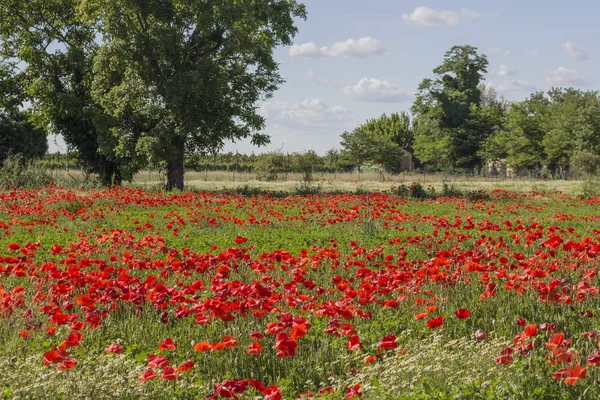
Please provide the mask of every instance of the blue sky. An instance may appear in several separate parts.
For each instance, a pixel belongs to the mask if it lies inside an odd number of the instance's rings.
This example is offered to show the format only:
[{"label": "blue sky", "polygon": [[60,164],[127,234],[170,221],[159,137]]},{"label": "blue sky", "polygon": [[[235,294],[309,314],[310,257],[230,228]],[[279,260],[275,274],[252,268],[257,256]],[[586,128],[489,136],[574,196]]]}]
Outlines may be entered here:
[{"label": "blue sky", "polygon": [[[271,145],[256,149],[246,142],[226,145],[225,151],[256,152],[278,149],[288,152],[314,150],[321,154],[333,147],[339,147],[339,135],[345,130],[350,130],[367,119],[387,113],[409,110],[420,80],[431,76],[431,70],[441,63],[444,53],[454,45],[471,44],[488,56],[490,63],[486,81],[508,100],[522,100],[535,90],[546,90],[554,86],[596,90],[600,89],[600,80],[596,75],[600,50],[598,19],[600,2],[589,0],[567,2],[556,0],[505,0],[501,1],[447,0],[430,1],[374,0],[305,0],[309,19],[298,22],[299,31],[293,47],[280,48],[274,53],[286,81],[269,101],[261,105],[261,113],[267,117],[266,131],[271,137]],[[51,138],[50,151],[56,151],[57,147]]]}]

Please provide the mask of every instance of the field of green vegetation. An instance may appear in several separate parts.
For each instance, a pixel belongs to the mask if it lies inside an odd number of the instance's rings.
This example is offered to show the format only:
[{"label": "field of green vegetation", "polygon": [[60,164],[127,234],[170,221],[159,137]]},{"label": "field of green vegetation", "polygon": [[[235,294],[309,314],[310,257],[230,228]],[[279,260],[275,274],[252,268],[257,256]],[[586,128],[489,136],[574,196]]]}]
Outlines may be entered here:
[{"label": "field of green vegetation", "polygon": [[71,190],[52,188],[0,192],[0,392],[6,398],[297,398],[429,399],[598,398],[600,380],[598,258],[600,252],[599,197],[548,192],[492,190],[433,197],[416,193],[414,187],[382,193],[269,196],[232,193],[156,193],[130,188]]}]

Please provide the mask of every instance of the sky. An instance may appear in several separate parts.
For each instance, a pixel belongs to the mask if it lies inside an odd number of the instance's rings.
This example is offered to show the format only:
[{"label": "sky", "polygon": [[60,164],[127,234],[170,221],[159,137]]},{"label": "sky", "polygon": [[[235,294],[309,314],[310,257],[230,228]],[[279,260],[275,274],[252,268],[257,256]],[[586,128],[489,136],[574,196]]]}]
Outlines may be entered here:
[{"label": "sky", "polygon": [[[309,18],[296,21],[299,31],[292,46],[276,48],[275,56],[285,81],[270,99],[260,105],[260,112],[267,120],[265,132],[271,136],[271,144],[260,148],[254,147],[247,141],[226,144],[224,150],[243,153],[271,151],[297,152],[312,150],[323,155],[329,148],[340,148],[340,134],[384,113],[409,111],[419,84],[423,79],[432,77],[432,69],[441,64],[445,52],[455,45],[470,44],[489,57],[489,66],[485,83],[494,86],[498,93],[510,101],[523,100],[533,92],[558,87],[574,87],[584,90],[600,90],[600,79],[593,73],[599,70],[600,43],[597,39],[600,30],[597,17],[600,13],[600,0],[576,0],[568,3],[562,0],[432,0],[427,2],[407,0],[304,0]],[[61,138],[50,137],[50,152],[64,151],[65,146]]]}]

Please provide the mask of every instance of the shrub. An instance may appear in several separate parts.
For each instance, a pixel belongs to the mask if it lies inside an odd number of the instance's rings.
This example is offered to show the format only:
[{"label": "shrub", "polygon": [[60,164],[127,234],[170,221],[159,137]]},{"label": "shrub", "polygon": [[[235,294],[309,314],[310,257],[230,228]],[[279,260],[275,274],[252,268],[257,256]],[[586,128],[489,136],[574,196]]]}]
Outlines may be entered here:
[{"label": "shrub", "polygon": [[52,177],[48,174],[46,169],[42,165],[38,164],[31,160],[27,160],[22,156],[18,154],[6,158],[3,162],[0,171],[0,187],[7,188],[27,188],[47,185],[53,182]]}]

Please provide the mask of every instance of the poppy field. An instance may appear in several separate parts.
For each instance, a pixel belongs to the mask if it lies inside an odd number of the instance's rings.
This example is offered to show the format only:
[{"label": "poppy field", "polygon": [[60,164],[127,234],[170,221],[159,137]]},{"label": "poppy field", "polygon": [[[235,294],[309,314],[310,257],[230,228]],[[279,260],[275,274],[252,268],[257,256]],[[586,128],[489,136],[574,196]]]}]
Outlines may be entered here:
[{"label": "poppy field", "polygon": [[547,398],[600,398],[600,290],[597,276],[600,258],[600,197],[574,197],[559,192],[545,193],[494,190],[481,200],[447,197],[427,200],[406,199],[391,192],[374,194],[327,194],[283,197],[247,196],[223,193],[154,193],[138,189],[70,190],[51,188],[0,192],[0,383],[2,398],[108,398],[306,399]]}]

